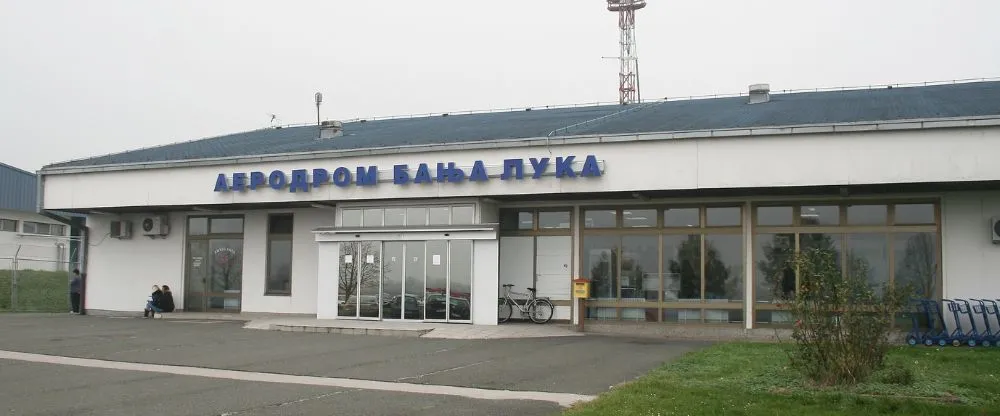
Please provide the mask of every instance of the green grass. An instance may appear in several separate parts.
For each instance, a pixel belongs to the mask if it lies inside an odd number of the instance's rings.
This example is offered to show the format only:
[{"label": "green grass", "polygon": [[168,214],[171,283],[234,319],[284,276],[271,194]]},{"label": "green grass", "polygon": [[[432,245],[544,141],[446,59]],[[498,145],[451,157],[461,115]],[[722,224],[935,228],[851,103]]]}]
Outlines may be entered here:
[{"label": "green grass", "polygon": [[617,387],[592,402],[568,409],[564,416],[603,415],[916,415],[1000,415],[1000,348],[955,348],[899,347],[888,356],[889,366],[905,366],[912,370],[915,379],[911,385],[885,384],[873,381],[851,387],[823,388],[812,386],[787,364],[786,345],[754,343],[726,343],[688,354],[676,361],[665,365],[636,380]]},{"label": "green grass", "polygon": [[12,308],[11,286],[12,280],[12,270],[0,270],[0,311],[7,312],[11,311],[26,312],[65,312],[69,310],[69,276],[67,272],[56,272],[32,270],[18,270],[17,304]]}]

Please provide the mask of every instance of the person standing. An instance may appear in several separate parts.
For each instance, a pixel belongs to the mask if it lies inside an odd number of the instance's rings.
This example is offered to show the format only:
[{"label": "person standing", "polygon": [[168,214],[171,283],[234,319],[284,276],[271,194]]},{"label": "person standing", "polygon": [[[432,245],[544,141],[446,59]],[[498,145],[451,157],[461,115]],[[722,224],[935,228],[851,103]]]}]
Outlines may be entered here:
[{"label": "person standing", "polygon": [[71,305],[71,314],[80,314],[82,286],[82,278],[79,269],[73,269],[72,276],[69,284]]}]

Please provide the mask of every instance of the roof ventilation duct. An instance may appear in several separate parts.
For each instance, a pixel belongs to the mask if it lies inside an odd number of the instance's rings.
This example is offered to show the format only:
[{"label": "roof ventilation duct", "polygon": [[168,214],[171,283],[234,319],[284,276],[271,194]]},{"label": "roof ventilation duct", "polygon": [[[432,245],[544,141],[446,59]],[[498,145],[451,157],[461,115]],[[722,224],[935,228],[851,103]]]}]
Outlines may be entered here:
[{"label": "roof ventilation duct", "polygon": [[323,121],[320,125],[320,132],[319,139],[329,139],[343,135],[343,123],[340,121]]},{"label": "roof ventilation duct", "polygon": [[760,84],[753,84],[749,86],[749,104],[765,103],[770,101],[770,91],[769,84],[764,83]]}]

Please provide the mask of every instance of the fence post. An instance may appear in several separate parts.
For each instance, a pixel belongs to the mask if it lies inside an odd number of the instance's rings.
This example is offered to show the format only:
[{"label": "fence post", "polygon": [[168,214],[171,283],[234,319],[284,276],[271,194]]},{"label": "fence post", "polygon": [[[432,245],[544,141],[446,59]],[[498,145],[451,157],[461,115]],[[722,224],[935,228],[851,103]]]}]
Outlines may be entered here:
[{"label": "fence post", "polygon": [[17,308],[18,276],[18,263],[17,256],[16,254],[12,261],[11,278],[11,311],[15,312],[19,309]]}]

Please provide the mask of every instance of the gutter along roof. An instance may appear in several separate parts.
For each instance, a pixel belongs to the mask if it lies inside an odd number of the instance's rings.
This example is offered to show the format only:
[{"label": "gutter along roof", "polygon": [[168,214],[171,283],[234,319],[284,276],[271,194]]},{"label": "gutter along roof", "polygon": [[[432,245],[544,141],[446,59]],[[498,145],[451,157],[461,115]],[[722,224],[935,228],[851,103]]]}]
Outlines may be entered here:
[{"label": "gutter along roof", "polygon": [[[532,140],[559,143],[570,138],[690,132],[714,132],[710,134],[688,134],[683,137],[753,134],[724,134],[725,131],[796,126],[827,126],[949,119],[934,126],[922,124],[898,128],[950,127],[1000,124],[997,120],[975,120],[1000,116],[1000,80],[913,87],[771,94],[769,102],[748,105],[746,96],[654,102],[626,106],[602,105],[471,114],[458,114],[343,122],[343,136],[319,140],[316,125],[263,129],[47,165],[42,173],[62,173],[154,167],[169,167],[201,161],[207,164],[231,163],[234,158],[260,159],[264,157],[340,153],[371,154],[441,146],[474,148],[500,146],[511,140],[526,146]],[[817,132],[815,128],[783,133]],[[773,131],[758,134],[778,134]]]}]

